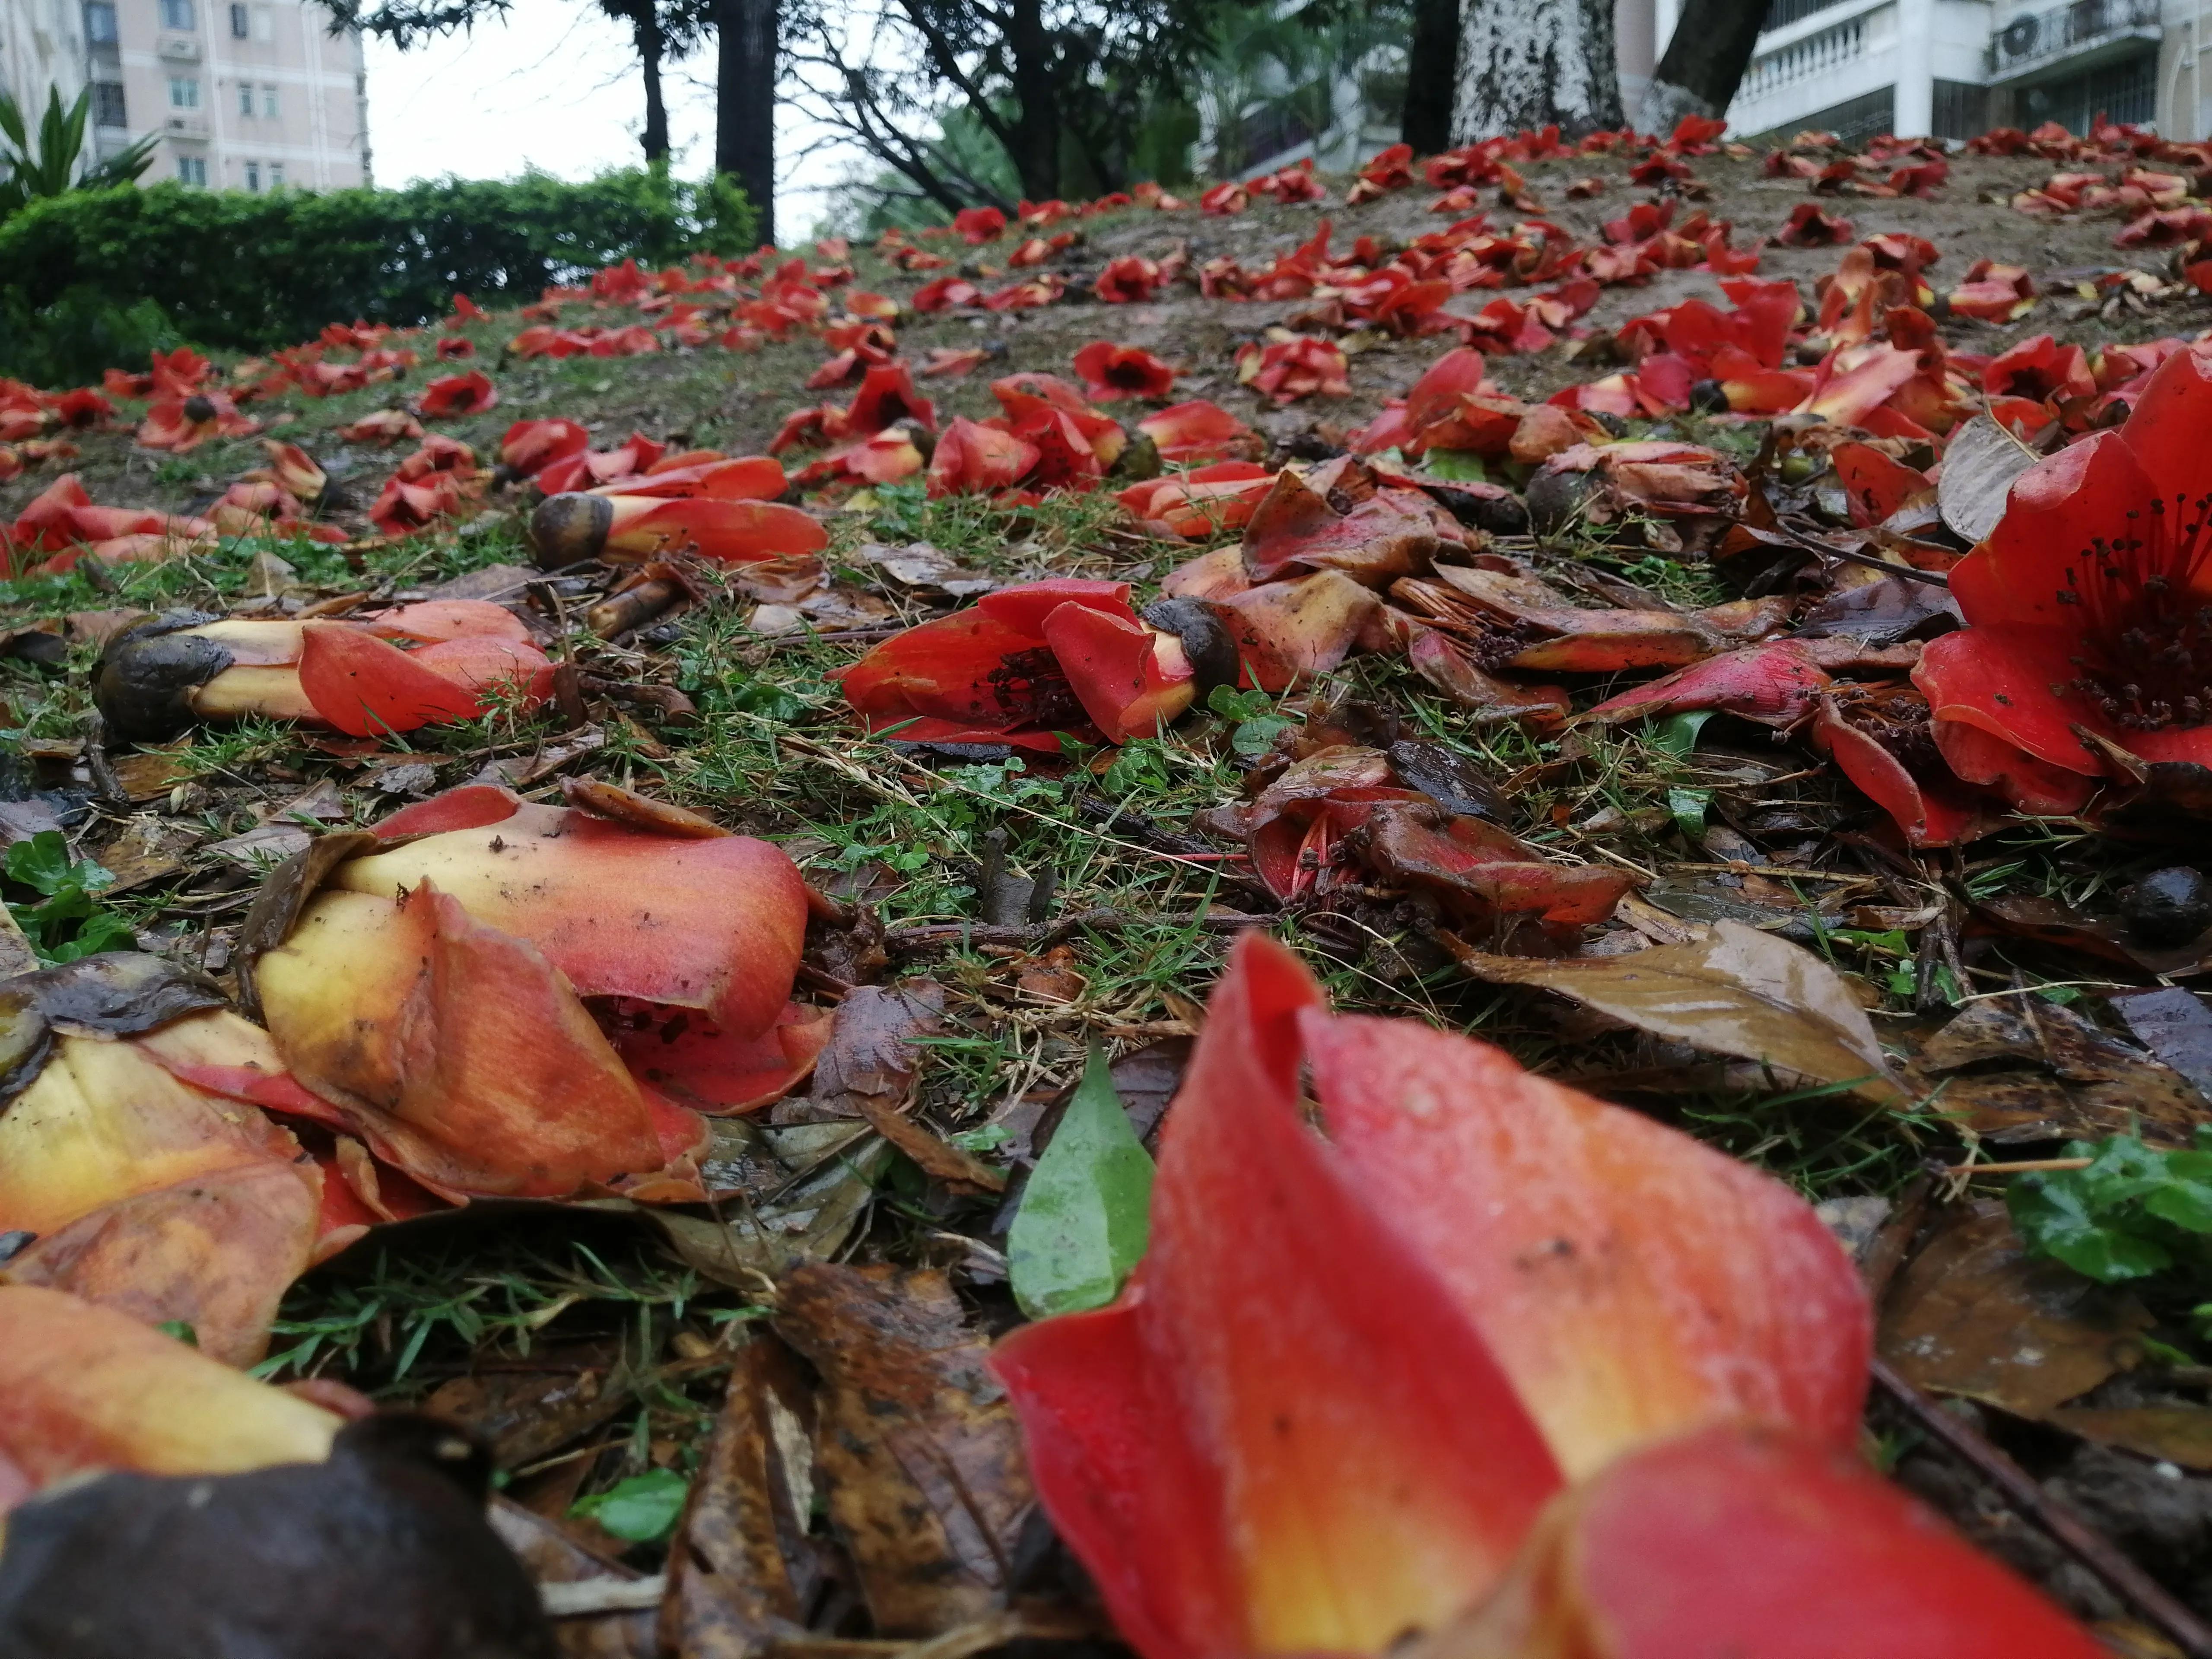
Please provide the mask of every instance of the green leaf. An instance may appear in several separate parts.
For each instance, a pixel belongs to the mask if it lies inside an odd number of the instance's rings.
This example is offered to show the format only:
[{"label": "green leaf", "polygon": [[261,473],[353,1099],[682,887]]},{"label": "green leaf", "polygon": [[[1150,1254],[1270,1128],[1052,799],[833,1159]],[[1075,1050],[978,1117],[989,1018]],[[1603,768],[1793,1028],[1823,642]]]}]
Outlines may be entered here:
[{"label": "green leaf", "polygon": [[656,1469],[623,1480],[606,1492],[580,1499],[570,1508],[571,1516],[591,1518],[612,1536],[634,1543],[653,1542],[668,1535],[683,1510],[689,1483],[673,1470]]},{"label": "green leaf", "polygon": [[1424,466],[1428,475],[1442,480],[1457,482],[1490,482],[1489,475],[1482,458],[1478,453],[1432,449],[1425,455]]},{"label": "green leaf", "polygon": [[1009,1235],[1010,1280],[1018,1304],[1032,1319],[1097,1308],[1112,1300],[1146,1250],[1154,1165],[1128,1121],[1101,1049],[1092,1047],[1085,1072],[1058,1127],[1031,1173]]},{"label": "green leaf", "polygon": [[1653,722],[1650,729],[1650,738],[1654,747],[1677,760],[1686,759],[1693,750],[1698,736],[1705,724],[1711,719],[1713,710],[1698,710],[1680,714]]},{"label": "green leaf", "polygon": [[1675,787],[1667,790],[1667,800],[1669,812],[1684,836],[1694,843],[1702,839],[1705,830],[1705,813],[1711,799],[1711,791],[1704,789]]}]

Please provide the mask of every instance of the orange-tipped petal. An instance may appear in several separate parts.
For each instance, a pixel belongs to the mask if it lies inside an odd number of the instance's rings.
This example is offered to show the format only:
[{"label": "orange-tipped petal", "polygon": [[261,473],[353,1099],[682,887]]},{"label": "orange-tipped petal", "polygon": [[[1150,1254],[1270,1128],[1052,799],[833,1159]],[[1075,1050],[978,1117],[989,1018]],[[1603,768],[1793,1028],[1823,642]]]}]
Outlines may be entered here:
[{"label": "orange-tipped petal", "polygon": [[767,1030],[787,1001],[803,944],[806,908],[803,881],[787,855],[767,842],[739,836],[694,839],[653,834],[575,809],[530,805],[476,828],[454,829],[343,864],[329,878],[334,887],[391,899],[428,879],[477,921],[535,945],[584,996],[619,996],[703,1011],[720,1027],[748,1036]]},{"label": "orange-tipped petal", "polygon": [[466,638],[490,638],[526,643],[532,637],[526,623],[505,607],[485,600],[423,600],[358,617],[360,624],[380,637],[428,644]]},{"label": "orange-tipped petal", "polygon": [[365,737],[409,732],[425,726],[474,719],[485,707],[478,692],[457,678],[448,678],[387,641],[344,624],[309,624],[307,628],[297,674],[300,686],[319,718],[349,735]]},{"label": "orange-tipped petal", "polygon": [[1778,1182],[1651,1120],[1526,1073],[1499,1048],[1408,1021],[1315,1014],[1302,1022],[1316,1093],[1350,1180],[1441,1278],[1463,1316],[1480,1330],[1571,1477],[1586,1474],[1638,1442],[1732,1415],[1782,1423],[1845,1449],[1856,1439],[1871,1338],[1868,1303],[1852,1264],[1808,1206]]},{"label": "orange-tipped petal", "polygon": [[303,1165],[294,1139],[250,1108],[237,1108],[183,1084],[129,1042],[63,1036],[37,1078],[0,1113],[0,1230],[38,1236],[7,1264],[14,1280],[68,1290],[152,1323],[179,1319],[193,1327],[202,1348],[230,1364],[249,1364],[261,1358],[281,1294],[309,1264],[319,1196],[312,1165]]},{"label": "orange-tipped petal", "polygon": [[289,1070],[310,1088],[345,1109],[351,1127],[380,1156],[440,1192],[563,1197],[587,1183],[657,1170],[665,1162],[649,1109],[627,1071],[565,980],[534,946],[473,919],[459,902],[425,879],[400,901],[327,889],[309,903],[285,945],[260,957],[255,973],[270,1030]]},{"label": "orange-tipped petal", "polygon": [[1323,569],[1306,577],[1265,583],[1216,601],[1217,611],[1234,639],[1246,675],[1255,685],[1274,693],[1311,682],[1340,665],[1382,608],[1376,595],[1339,570]]},{"label": "orange-tipped petal", "polygon": [[1228,459],[1255,459],[1265,444],[1242,420],[1210,401],[1200,399],[1172,405],[1138,422],[1138,430],[1152,440],[1163,460],[1173,464],[1198,463]]},{"label": "orange-tipped petal", "polygon": [[1149,1659],[1206,1659],[1225,1653],[1370,1652],[1464,1610],[1501,1571],[1560,1477],[1532,1421],[1435,1270],[1396,1232],[1298,1110],[1299,1018],[1321,995],[1298,962],[1274,942],[1251,933],[1238,941],[1167,1127],[1153,1201],[1150,1253],[1114,1309],[1044,1321],[1003,1340],[994,1360],[1021,1413],[1039,1490],[1059,1528],[1090,1570],[1121,1629]]},{"label": "orange-tipped petal", "polygon": [[235,1473],[284,1462],[318,1462],[326,1456],[341,1419],[291,1393],[270,1386],[127,1316],[52,1290],[0,1284],[0,1510],[27,1493],[6,1491],[11,1472],[32,1492],[73,1474],[116,1468],[159,1474]]},{"label": "orange-tipped petal", "polygon": [[741,562],[817,552],[827,545],[829,534],[820,521],[801,509],[770,501],[702,498],[669,500],[629,495],[608,497],[615,510],[604,550],[645,558],[672,551],[690,550],[714,561]]},{"label": "orange-tipped petal", "polygon": [[1722,1426],[1671,1441],[1626,1458],[1559,1500],[1547,1514],[1511,1577],[1478,1613],[1416,1650],[1422,1659],[2096,1659],[2108,1650],[2037,1591],[1958,1537],[1944,1522],[1847,1451],[1757,1429]]}]

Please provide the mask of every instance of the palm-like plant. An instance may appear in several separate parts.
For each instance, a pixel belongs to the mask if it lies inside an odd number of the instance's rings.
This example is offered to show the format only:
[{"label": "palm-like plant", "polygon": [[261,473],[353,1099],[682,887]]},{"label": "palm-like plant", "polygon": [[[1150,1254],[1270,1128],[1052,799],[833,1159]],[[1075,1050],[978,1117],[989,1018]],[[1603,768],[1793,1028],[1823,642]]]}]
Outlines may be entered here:
[{"label": "palm-like plant", "polygon": [[0,89],[0,218],[4,218],[32,200],[62,196],[74,190],[91,190],[131,183],[150,167],[156,137],[149,135],[112,157],[80,167],[79,161],[90,118],[92,93],[88,87],[65,111],[56,88],[50,87],[48,101],[33,140],[24,112],[9,94]]}]

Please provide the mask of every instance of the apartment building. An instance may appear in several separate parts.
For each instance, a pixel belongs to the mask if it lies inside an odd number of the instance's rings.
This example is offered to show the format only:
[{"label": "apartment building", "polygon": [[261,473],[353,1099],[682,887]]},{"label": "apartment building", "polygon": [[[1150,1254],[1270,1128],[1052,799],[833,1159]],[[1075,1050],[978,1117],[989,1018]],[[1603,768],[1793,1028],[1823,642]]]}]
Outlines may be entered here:
[{"label": "apartment building", "polygon": [[327,190],[371,182],[363,55],[356,33],[331,33],[329,14],[300,0],[0,0],[0,79],[27,108],[44,106],[48,85],[58,86],[65,102],[88,84],[94,95],[93,144],[106,156],[151,133],[159,139],[144,183],[169,179],[191,186],[258,191],[289,186]]},{"label": "apartment building", "polygon": [[[2199,54],[2212,46],[2212,0],[1771,0],[1765,29],[1729,113],[1733,134],[1747,137],[1783,137],[1807,128],[1835,131],[1853,142],[1881,132],[1964,139],[1997,125],[2030,128],[2054,119],[2078,134],[2100,112],[2185,140],[2207,137],[2212,93],[2198,67]],[[1649,10],[1653,52],[1663,52],[1679,13],[1679,0],[1622,0],[1623,9]],[[1624,77],[1650,64],[1623,62]]]}]

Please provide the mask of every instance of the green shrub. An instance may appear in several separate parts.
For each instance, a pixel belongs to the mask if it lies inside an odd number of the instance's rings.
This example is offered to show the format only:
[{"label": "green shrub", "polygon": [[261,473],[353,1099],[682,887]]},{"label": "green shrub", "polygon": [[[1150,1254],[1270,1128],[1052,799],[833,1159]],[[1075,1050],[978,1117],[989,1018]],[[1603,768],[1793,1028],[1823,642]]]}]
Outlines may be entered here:
[{"label": "green shrub", "polygon": [[[146,333],[157,313],[185,339],[203,348],[259,351],[310,340],[331,320],[418,325],[443,313],[457,290],[480,301],[535,297],[549,283],[574,282],[629,256],[658,265],[698,249],[732,256],[750,248],[755,218],[741,191],[727,180],[696,185],[654,170],[614,173],[577,185],[533,173],[513,181],[441,180],[389,191],[208,192],[170,183],[78,193],[31,204],[0,226],[0,373],[25,375],[48,361],[80,365],[94,336]],[[143,363],[143,349],[107,362]]]}]

